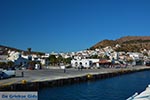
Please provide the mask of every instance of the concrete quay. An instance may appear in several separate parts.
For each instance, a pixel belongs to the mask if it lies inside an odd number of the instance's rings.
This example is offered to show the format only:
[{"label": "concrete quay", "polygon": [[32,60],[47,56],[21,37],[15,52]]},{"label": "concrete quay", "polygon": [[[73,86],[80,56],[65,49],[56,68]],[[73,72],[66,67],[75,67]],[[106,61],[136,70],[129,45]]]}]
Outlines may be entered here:
[{"label": "concrete quay", "polygon": [[[118,68],[109,68],[91,69],[82,69],[82,71],[77,69],[72,68],[66,69],[66,73],[64,73],[64,70],[57,68],[59,69],[50,69],[34,70],[17,70],[16,73],[16,77],[11,78],[7,79],[0,80],[0,90],[3,91],[16,91],[14,90],[21,91],[27,91],[32,90],[30,91],[37,90],[38,90],[42,88],[47,87],[59,86],[67,84],[72,84],[81,82],[91,80],[108,78],[121,75],[135,72],[140,71],[146,70],[150,70],[150,67],[146,66],[134,66],[136,67]],[[22,71],[24,72],[24,77],[21,76]]]}]

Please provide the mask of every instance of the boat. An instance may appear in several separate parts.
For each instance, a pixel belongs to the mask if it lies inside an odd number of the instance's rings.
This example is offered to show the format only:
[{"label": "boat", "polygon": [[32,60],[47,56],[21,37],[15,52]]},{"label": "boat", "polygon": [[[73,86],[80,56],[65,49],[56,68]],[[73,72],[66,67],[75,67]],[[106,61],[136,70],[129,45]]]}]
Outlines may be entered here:
[{"label": "boat", "polygon": [[147,85],[149,86],[145,89],[146,90],[140,93],[141,94],[136,93],[127,99],[125,100],[150,100],[150,85]]}]

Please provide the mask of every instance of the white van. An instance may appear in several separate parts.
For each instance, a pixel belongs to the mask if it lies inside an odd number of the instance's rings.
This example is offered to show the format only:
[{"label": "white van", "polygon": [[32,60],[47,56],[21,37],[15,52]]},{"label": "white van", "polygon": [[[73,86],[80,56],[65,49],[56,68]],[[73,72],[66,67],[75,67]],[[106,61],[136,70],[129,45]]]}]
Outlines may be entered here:
[{"label": "white van", "polygon": [[13,77],[16,75],[16,71],[14,70],[0,70],[0,79],[3,79]]}]

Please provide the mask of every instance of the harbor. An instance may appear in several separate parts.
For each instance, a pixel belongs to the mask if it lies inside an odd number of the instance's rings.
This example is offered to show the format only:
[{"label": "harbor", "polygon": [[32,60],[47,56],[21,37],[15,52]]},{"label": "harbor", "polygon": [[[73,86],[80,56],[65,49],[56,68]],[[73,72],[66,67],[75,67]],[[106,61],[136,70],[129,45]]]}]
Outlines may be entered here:
[{"label": "harbor", "polygon": [[4,79],[0,81],[0,90],[2,91],[6,91],[10,90],[14,91],[16,90],[25,91],[29,91],[38,90],[45,87],[51,87],[62,86],[64,85],[77,83],[84,82],[91,80],[101,79],[110,78],[112,77],[121,75],[136,72],[146,70],[150,70],[150,67],[146,66],[134,66],[136,67],[118,68],[109,68],[91,69],[84,69],[80,70],[72,68],[66,69],[66,71],[64,74],[64,70],[58,68],[56,69],[52,69],[34,70],[25,70],[23,71],[24,75],[22,78],[22,70],[16,70],[16,77],[11,78],[7,79]]}]

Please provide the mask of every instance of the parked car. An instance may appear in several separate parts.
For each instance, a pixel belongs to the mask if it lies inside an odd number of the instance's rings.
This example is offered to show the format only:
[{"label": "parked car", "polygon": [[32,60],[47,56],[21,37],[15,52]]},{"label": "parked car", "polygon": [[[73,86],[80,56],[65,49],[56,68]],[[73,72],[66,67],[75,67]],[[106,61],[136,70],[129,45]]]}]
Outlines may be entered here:
[{"label": "parked car", "polygon": [[14,70],[1,70],[0,73],[0,79],[4,79],[8,78],[13,77],[16,75],[16,71]]},{"label": "parked car", "polygon": [[3,79],[3,71],[0,71],[0,79]]},{"label": "parked car", "polygon": [[150,66],[150,61],[147,61],[145,65],[148,66]]}]

